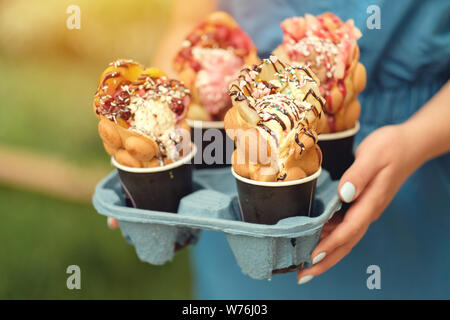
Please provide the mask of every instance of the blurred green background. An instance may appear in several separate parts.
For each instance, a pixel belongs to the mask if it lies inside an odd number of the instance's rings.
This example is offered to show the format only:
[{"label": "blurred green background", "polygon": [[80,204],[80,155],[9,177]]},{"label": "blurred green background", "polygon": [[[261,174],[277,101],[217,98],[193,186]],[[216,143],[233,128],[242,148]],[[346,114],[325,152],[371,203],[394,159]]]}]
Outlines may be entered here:
[{"label": "blurred green background", "polygon": [[[57,160],[81,170],[93,170],[102,174],[111,170],[108,157],[102,147],[97,134],[97,121],[92,112],[92,99],[100,75],[109,62],[117,58],[131,58],[148,65],[169,18],[172,2],[160,0],[124,0],[114,1],[100,0],[66,1],[60,0],[24,1],[0,1],[0,146],[3,150],[19,150],[28,152],[23,165],[33,166],[33,154]],[[118,230],[108,230],[104,216],[97,215],[88,198],[77,201],[70,200],[61,195],[48,195],[43,187],[31,189],[24,185],[0,179],[0,299],[77,299],[94,298],[175,299],[192,297],[188,249],[183,250],[175,256],[174,261],[163,266],[152,266],[139,261],[132,246],[126,243]],[[66,285],[66,267],[73,264],[81,267],[81,290],[67,290]],[[81,10],[81,29],[68,30],[66,20],[71,15],[65,12],[69,5],[78,5]],[[58,179],[58,172],[48,172],[54,178]],[[0,170],[12,170],[6,163]]]}]

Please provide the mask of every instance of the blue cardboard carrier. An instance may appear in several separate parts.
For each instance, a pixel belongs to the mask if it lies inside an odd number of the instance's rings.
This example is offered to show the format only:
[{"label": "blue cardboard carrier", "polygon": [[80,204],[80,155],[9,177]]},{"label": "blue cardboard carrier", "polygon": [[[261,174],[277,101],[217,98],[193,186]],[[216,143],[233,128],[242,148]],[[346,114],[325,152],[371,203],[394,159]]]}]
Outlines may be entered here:
[{"label": "blue cardboard carrier", "polygon": [[212,169],[194,170],[193,177],[195,188],[194,192],[182,198],[178,208],[178,214],[132,208],[126,206],[117,170],[110,173],[97,185],[93,199],[94,208],[101,214],[117,219],[124,238],[135,247],[138,257],[143,261],[156,265],[161,265],[172,259],[176,250],[195,243],[201,235],[201,230],[211,230],[225,233],[228,242],[243,273],[255,279],[270,279],[274,273],[290,271],[311,264],[311,254],[319,240],[323,225],[340,209],[341,203],[336,192],[338,181],[332,181],[327,171],[323,170],[317,181],[312,217],[299,216],[282,219],[275,225],[255,224],[241,221],[241,215],[237,195],[235,178],[231,175],[231,168]]}]

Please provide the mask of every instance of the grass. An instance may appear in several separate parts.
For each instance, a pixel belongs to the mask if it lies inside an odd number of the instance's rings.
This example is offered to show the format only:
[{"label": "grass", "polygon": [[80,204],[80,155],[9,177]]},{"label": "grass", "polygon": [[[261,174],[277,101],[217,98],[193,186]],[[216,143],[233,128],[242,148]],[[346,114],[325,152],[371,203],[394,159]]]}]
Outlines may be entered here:
[{"label": "grass", "polygon": [[[153,266],[139,261],[132,246],[128,245],[122,237],[119,230],[109,230],[106,225],[105,218],[97,214],[90,204],[73,203],[36,194],[0,186],[0,214],[2,221],[0,225],[0,299],[191,299],[191,285],[188,249],[177,253],[173,261],[163,266]],[[66,286],[66,268],[70,265],[78,265],[81,269],[81,290],[68,290]]]},{"label": "grass", "polygon": [[97,121],[92,110],[93,96],[97,88],[99,77],[110,62],[118,58],[128,58],[135,59],[145,65],[149,63],[168,23],[171,1],[144,1],[134,0],[111,2],[106,0],[94,1],[83,0],[76,4],[80,6],[82,13],[82,26],[80,30],[70,30],[66,28],[66,9],[72,1],[52,2],[45,5],[35,4],[31,11],[33,15],[22,14],[31,4],[22,0],[17,2],[0,3],[0,12],[4,13],[3,20],[0,24],[0,143],[34,150],[38,152],[52,155],[81,166],[106,167],[109,162],[97,133]]},{"label": "grass", "polygon": [[73,65],[61,60],[50,61],[24,60],[25,61],[0,60],[0,69],[4,78],[9,80],[1,82],[0,91],[0,99],[2,106],[0,110],[0,143],[35,150],[41,153],[53,155],[81,166],[103,166],[108,164],[108,158],[102,147],[97,132],[97,120],[92,111],[92,101],[101,69],[93,70],[82,65]]},{"label": "grass", "polygon": [[[90,203],[80,204],[54,198],[44,195],[0,186],[0,295],[0,299],[184,299],[191,297],[190,268],[188,250],[184,250],[176,255],[174,261],[163,266],[153,266],[139,261],[133,247],[126,243],[119,230],[112,231],[107,228],[105,218],[97,214]],[[93,114],[91,105],[98,78],[104,67],[92,68],[82,64],[75,65],[61,59],[40,61],[36,60],[16,61],[0,59],[3,80],[0,86],[0,143],[41,153],[56,157],[81,167],[109,168],[109,158],[103,149],[97,133],[97,120]],[[82,275],[81,290],[67,290],[66,285],[66,267],[74,264],[80,266]]]},{"label": "grass", "polygon": [[[74,31],[65,29],[66,7],[73,2],[56,2],[33,7],[32,16],[21,14],[30,4],[24,1],[0,4],[2,13],[6,13],[2,22],[4,32],[0,32],[0,144],[52,156],[83,168],[106,170],[110,168],[109,157],[104,150],[97,132],[97,121],[92,110],[92,101],[99,77],[110,61],[119,57],[136,59],[144,64],[148,63],[168,20],[170,1],[121,1],[113,5],[108,1],[83,1],[78,2],[82,10],[82,30]],[[4,186],[0,183],[0,299],[174,299],[191,297],[191,282],[188,249],[178,252],[173,262],[158,267],[140,262],[132,246],[128,245],[118,230],[112,231],[107,228],[105,218],[97,214],[90,203],[81,204]],[[80,266],[82,277],[80,291],[66,289],[66,267],[74,264]]]}]

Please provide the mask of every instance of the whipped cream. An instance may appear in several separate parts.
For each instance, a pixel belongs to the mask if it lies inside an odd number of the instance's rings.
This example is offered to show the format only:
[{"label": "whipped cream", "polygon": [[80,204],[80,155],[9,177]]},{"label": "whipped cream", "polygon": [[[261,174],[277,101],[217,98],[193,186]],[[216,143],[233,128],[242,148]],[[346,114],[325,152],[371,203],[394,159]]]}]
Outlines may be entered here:
[{"label": "whipped cream", "polygon": [[137,95],[136,97],[132,97],[129,107],[134,116],[130,121],[130,129],[151,138],[159,145],[161,153],[165,156],[173,160],[177,160],[179,157],[179,153],[176,146],[181,141],[181,137],[176,128],[176,115],[166,104],[155,99],[146,99]]}]

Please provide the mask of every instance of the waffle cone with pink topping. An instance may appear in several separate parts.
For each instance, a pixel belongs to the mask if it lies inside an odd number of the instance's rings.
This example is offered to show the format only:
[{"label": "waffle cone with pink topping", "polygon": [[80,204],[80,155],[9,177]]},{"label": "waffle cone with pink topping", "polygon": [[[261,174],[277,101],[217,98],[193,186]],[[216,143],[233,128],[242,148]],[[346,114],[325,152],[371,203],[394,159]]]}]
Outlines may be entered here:
[{"label": "waffle cone with pink topping", "polygon": [[240,73],[237,79],[231,83],[229,89],[233,105],[225,117],[225,126],[227,133],[235,142],[236,147],[232,160],[233,169],[239,176],[253,180],[268,182],[297,180],[312,175],[320,169],[322,158],[321,150],[317,145],[317,130],[321,127],[324,120],[322,108],[325,103],[319,92],[319,80],[308,67],[290,66],[273,55],[260,64],[244,68]]},{"label": "waffle cone with pink topping", "polygon": [[217,11],[211,14],[187,36],[173,62],[174,69],[178,74],[180,80],[184,82],[191,92],[192,101],[189,109],[188,118],[193,120],[212,121],[223,121],[225,114],[232,105],[228,95],[228,85],[244,65],[251,65],[259,62],[256,48],[250,39],[231,16],[224,12]]},{"label": "waffle cone with pink topping", "polygon": [[283,31],[283,43],[273,53],[292,65],[308,65],[321,81],[320,92],[327,102],[324,108],[325,116],[327,120],[319,130],[323,133],[330,133],[344,131],[355,127],[356,123],[359,118],[361,106],[357,99],[358,94],[363,90],[366,84],[366,71],[364,67],[359,61],[359,48],[356,41],[361,37],[361,33],[354,25],[352,20],[344,22],[332,13],[325,13],[316,17],[309,15],[302,17],[295,17],[284,20],[281,24]]},{"label": "waffle cone with pink topping", "polygon": [[[171,163],[181,157],[190,147],[189,137],[185,138],[181,135],[177,139],[178,149],[171,145],[174,154],[168,154],[166,141],[162,141],[163,136],[167,134],[162,127],[152,132],[143,130],[148,112],[158,121],[158,117],[163,117],[157,112],[162,110],[170,118],[167,122],[174,132],[181,129],[188,133],[190,129],[185,120],[186,111],[189,103],[189,93],[179,81],[167,79],[160,70],[153,68],[146,69],[141,65],[131,60],[117,60],[109,65],[100,78],[99,86],[95,95],[93,106],[95,114],[99,120],[98,131],[106,151],[110,155],[121,165],[134,168],[147,168],[156,167]],[[144,104],[150,100],[160,108],[153,111]]]}]

